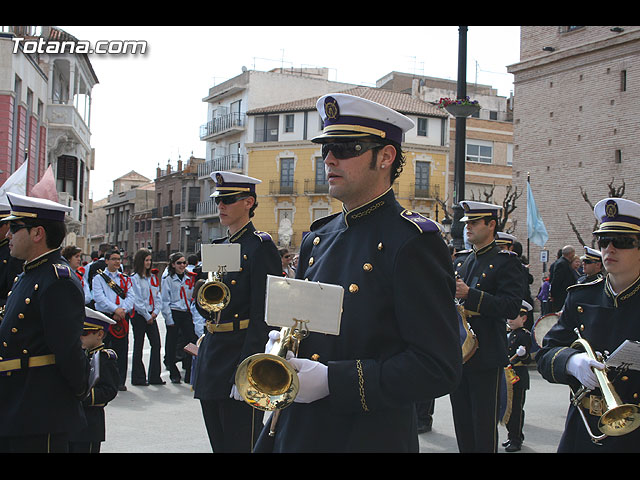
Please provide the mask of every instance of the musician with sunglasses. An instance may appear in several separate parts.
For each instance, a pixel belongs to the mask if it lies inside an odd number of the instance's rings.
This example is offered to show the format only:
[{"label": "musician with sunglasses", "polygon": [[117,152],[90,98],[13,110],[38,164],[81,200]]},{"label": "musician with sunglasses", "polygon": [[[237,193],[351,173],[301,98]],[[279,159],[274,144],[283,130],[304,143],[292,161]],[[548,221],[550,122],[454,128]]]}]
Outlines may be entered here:
[{"label": "musician with sunglasses", "polygon": [[[251,219],[257,206],[256,184],[262,183],[259,179],[227,171],[218,171],[210,174],[216,185],[212,196],[218,206],[220,223],[228,229],[228,235],[212,243],[239,243],[241,248],[240,271],[228,272],[222,278],[230,293],[230,302],[220,313],[219,319],[209,315],[196,304],[196,308],[206,320],[204,335],[200,343],[195,370],[195,398],[200,400],[204,420],[212,450],[217,453],[250,452],[260,431],[264,413],[249,406],[238,393],[235,384],[235,373],[239,364],[250,355],[263,352],[267,341],[269,328],[265,322],[264,316],[267,275],[282,276],[282,269],[280,256],[270,235],[255,228]],[[199,272],[201,278],[206,278],[209,272],[201,272],[201,267],[196,267],[193,272]]]},{"label": "musician with sunglasses", "polygon": [[13,282],[0,327],[0,453],[25,453],[68,452],[69,434],[87,425],[80,401],[88,391],[89,361],[83,350],[80,338],[85,318],[84,297],[81,283],[60,254],[60,247],[66,235],[65,216],[72,208],[48,200],[7,193],[12,213],[2,220],[9,223],[9,246],[11,255],[25,261],[23,270]]},{"label": "musician with sunglasses", "polygon": [[580,257],[582,264],[584,274],[578,278],[577,283],[589,283],[603,276],[602,257],[600,251],[586,246],[584,246],[585,254]]},{"label": "musician with sunglasses", "polygon": [[[570,403],[564,430],[557,452],[640,452],[640,428],[620,436],[609,436],[599,441],[600,445],[593,443],[578,409],[582,411],[593,435],[597,436],[601,434],[598,423],[606,409],[600,384],[592,368],[603,369],[605,364],[586,354],[582,348],[572,348],[573,342],[580,336],[589,343],[594,352],[614,352],[625,340],[640,341],[640,322],[637,315],[640,310],[640,204],[621,198],[606,198],[595,204],[594,213],[601,226],[594,232],[607,276],[570,287],[558,323],[549,330],[543,341],[543,346],[536,356],[538,369],[544,378],[550,382],[569,385],[574,392],[582,385],[591,390],[579,403],[580,407]],[[638,404],[640,391],[640,373],[633,364],[630,368],[609,368],[605,373],[623,403]]]},{"label": "musician with sunglasses", "polygon": [[320,144],[329,187],[329,195],[344,203],[341,211],[314,222],[302,243],[296,278],[343,286],[345,290],[339,336],[312,332],[301,341],[298,357],[289,360],[298,373],[300,389],[293,403],[280,412],[273,437],[268,436],[273,415],[268,419],[255,451],[292,452],[419,452],[415,403],[442,396],[452,391],[460,378],[462,363],[454,298],[455,286],[450,255],[437,224],[425,217],[402,207],[395,197],[392,185],[402,170],[405,160],[401,145],[405,133],[415,126],[411,119],[385,106],[357,96],[337,93],[323,96],[316,103],[324,124],[323,133],[311,140]]}]

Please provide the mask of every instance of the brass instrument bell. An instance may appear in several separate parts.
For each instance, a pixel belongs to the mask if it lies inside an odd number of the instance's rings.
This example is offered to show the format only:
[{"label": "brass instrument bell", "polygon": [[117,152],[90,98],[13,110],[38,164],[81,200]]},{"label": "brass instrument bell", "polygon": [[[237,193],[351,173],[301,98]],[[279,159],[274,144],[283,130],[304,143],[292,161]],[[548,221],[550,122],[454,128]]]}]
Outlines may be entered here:
[{"label": "brass instrument bell", "polygon": [[246,402],[253,407],[265,411],[273,411],[285,408],[293,402],[299,390],[299,382],[297,372],[286,359],[287,353],[291,352],[297,356],[300,341],[309,334],[303,321],[295,320],[296,324],[292,327],[285,327],[280,330],[280,338],[274,345],[269,353],[260,353],[252,355],[245,359],[236,370],[235,383],[239,393]]},{"label": "brass instrument bell", "polygon": [[207,281],[199,288],[196,300],[198,306],[209,314],[221,312],[230,303],[230,291],[226,284],[223,283],[222,278],[224,271],[222,267],[216,272],[209,272]]},{"label": "brass instrument bell", "polygon": [[[591,440],[596,443],[608,436],[621,436],[629,433],[640,427],[640,410],[636,404],[624,404],[619,397],[604,371],[592,368],[603,396],[604,404],[604,412],[598,422],[598,427],[602,435],[593,435],[580,404],[582,399],[588,391],[584,385],[572,395],[572,404],[578,409]],[[588,342],[580,336],[579,331],[576,327],[575,331],[579,338],[572,343],[571,348],[581,347],[590,358],[597,361],[602,361],[595,354]]]}]

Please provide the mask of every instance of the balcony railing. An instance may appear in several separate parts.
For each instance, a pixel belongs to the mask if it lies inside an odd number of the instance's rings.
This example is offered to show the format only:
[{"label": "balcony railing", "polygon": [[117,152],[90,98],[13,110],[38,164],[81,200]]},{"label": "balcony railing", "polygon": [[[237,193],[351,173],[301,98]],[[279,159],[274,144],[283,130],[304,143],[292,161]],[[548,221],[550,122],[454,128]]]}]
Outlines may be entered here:
[{"label": "balcony railing", "polygon": [[204,201],[197,204],[196,211],[196,217],[206,217],[217,216],[219,213],[218,207],[215,203],[213,199],[209,199]]},{"label": "balcony railing", "polygon": [[232,130],[243,129],[246,125],[246,114],[235,112],[230,114],[217,117],[200,126],[200,139],[203,140],[206,138],[222,134]]},{"label": "balcony railing", "polygon": [[410,187],[410,194],[412,198],[423,199],[433,199],[439,196],[439,185],[429,185],[425,186],[412,183]]},{"label": "balcony railing", "polygon": [[198,177],[209,177],[213,171],[232,171],[236,170],[243,171],[244,156],[239,154],[228,154],[230,155],[221,156],[205,162],[198,165]]},{"label": "balcony railing", "polygon": [[327,194],[329,190],[329,186],[328,183],[320,184],[316,183],[315,179],[305,179],[304,188],[304,194]]},{"label": "balcony railing", "polygon": [[269,195],[297,195],[297,181],[288,182],[283,184],[280,180],[271,180],[269,186]]}]

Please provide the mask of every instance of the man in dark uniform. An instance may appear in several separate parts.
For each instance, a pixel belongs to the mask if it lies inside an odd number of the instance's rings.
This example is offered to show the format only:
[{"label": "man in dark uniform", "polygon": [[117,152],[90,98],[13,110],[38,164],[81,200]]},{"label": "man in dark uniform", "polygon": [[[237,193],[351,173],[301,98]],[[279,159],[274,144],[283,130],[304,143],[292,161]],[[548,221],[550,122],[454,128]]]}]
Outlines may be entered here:
[{"label": "man in dark uniform", "polygon": [[551,288],[550,292],[551,296],[553,312],[559,312],[562,308],[567,295],[567,288],[576,283],[575,275],[571,266],[571,263],[575,255],[575,251],[574,247],[568,245],[562,248],[562,255],[553,265],[553,270],[550,276]]},{"label": "man in dark uniform", "polygon": [[411,120],[389,108],[362,98],[343,94],[330,94],[318,99],[317,107],[324,121],[323,134],[311,140],[321,144],[330,195],[344,203],[342,211],[313,223],[301,246],[296,278],[343,286],[344,290],[343,310],[339,335],[312,333],[300,343],[299,356],[289,361],[298,372],[300,390],[293,404],[280,411],[272,446],[268,436],[273,414],[262,432],[255,451],[296,452],[418,452],[416,403],[448,394],[458,383],[462,363],[454,296],[454,280],[450,255],[435,223],[418,214],[404,209],[395,198],[392,185],[404,162],[401,145],[403,134],[415,125]]},{"label": "man in dark uniform", "polygon": [[599,251],[586,246],[584,246],[585,254],[581,258],[584,273],[585,274],[578,278],[577,283],[588,283],[594,281],[603,276],[602,267],[602,257]]},{"label": "man in dark uniform", "polygon": [[114,350],[105,348],[104,341],[107,328],[111,325],[116,325],[115,321],[103,314],[85,306],[86,317],[83,334],[81,340],[88,358],[92,359],[95,355],[99,355],[99,378],[82,402],[88,425],[83,429],[71,435],[69,451],[73,453],[100,453],[101,443],[106,439],[105,415],[104,407],[118,395],[119,375],[117,363],[117,355]]},{"label": "man in dark uniform", "polygon": [[25,261],[23,273],[18,276],[7,300],[5,313],[0,328],[0,452],[64,452],[68,450],[68,435],[87,425],[80,401],[87,392],[90,365],[80,341],[85,316],[83,291],[79,280],[61,257],[59,248],[65,236],[64,215],[72,209],[51,201],[7,193],[12,213],[3,220],[10,222],[9,244],[11,255]]},{"label": "man in dark uniform", "polygon": [[[223,280],[231,292],[228,306],[222,310],[218,324],[197,306],[199,311],[206,320],[205,333],[199,347],[195,375],[194,395],[200,402],[211,446],[214,452],[250,452],[261,429],[264,413],[249,406],[238,393],[235,384],[235,373],[239,364],[250,355],[263,352],[267,341],[269,328],[264,320],[265,296],[267,275],[282,275],[281,260],[276,247],[269,234],[257,230],[250,219],[254,214],[257,203],[255,187],[261,180],[231,172],[222,171],[211,173],[216,185],[216,189],[212,195],[218,205],[221,223],[228,228],[228,236],[213,243],[239,243],[241,248],[241,271],[225,273]],[[202,267],[196,267],[193,272],[198,272]]]},{"label": "man in dark uniform", "polygon": [[[9,246],[9,239],[6,237],[9,230],[9,222],[2,222],[0,225],[0,307],[6,303],[7,295],[11,288],[15,278],[22,270],[23,261],[10,255]],[[10,215],[10,205],[7,203],[0,202],[0,220]]]},{"label": "man in dark uniform", "polygon": [[456,263],[456,274],[457,278],[456,297],[463,303],[470,325],[478,340],[478,348],[474,355],[464,364],[462,381],[457,389],[450,395],[457,441],[460,452],[497,452],[498,396],[498,383],[503,369],[508,363],[506,335],[506,320],[518,316],[523,298],[523,280],[522,267],[516,255],[497,246],[495,240],[495,227],[500,206],[479,202],[461,201],[465,214],[461,221],[466,222],[466,232],[474,251],[462,262]]},{"label": "man in dark uniform", "polygon": [[516,318],[507,320],[509,331],[507,339],[508,347],[509,364],[518,379],[512,386],[512,395],[510,401],[510,414],[506,426],[508,437],[507,441],[502,444],[507,452],[520,451],[524,438],[523,428],[525,415],[524,408],[526,392],[530,387],[530,378],[528,368],[531,358],[531,349],[532,341],[531,332],[524,327],[528,313],[534,309],[531,305],[523,299],[521,310]]},{"label": "man in dark uniform", "polygon": [[[495,241],[498,246],[503,249],[515,253],[520,261],[520,264],[522,268],[523,282],[523,300],[532,306],[533,302],[530,290],[530,286],[533,282],[533,277],[529,270],[529,266],[524,263],[525,261],[522,256],[522,246],[514,235],[503,232],[497,232]],[[532,330],[534,322],[532,310],[527,313],[527,321],[525,325],[526,329]]]},{"label": "man in dark uniform", "polygon": [[[578,337],[576,331],[589,344],[594,352],[614,352],[625,340],[640,341],[640,322],[637,315],[640,310],[640,205],[632,201],[620,198],[606,198],[595,204],[594,213],[601,226],[595,231],[607,276],[591,282],[579,284],[570,287],[560,318],[544,337],[542,349],[535,355],[538,369],[544,378],[550,382],[569,385],[574,392],[582,385],[590,390],[577,407],[570,402],[564,431],[557,452],[640,452],[640,429],[616,429],[626,434],[619,436],[609,436],[599,441],[600,445],[593,443],[578,409],[584,414],[592,435],[597,436],[602,434],[597,425],[606,408],[600,383],[592,369],[603,369],[604,365],[597,359],[587,354],[581,346],[572,347]],[[640,373],[636,364],[630,368],[612,367],[604,372],[623,403],[638,404],[638,393],[640,389]],[[621,420],[616,426],[630,423]]]}]

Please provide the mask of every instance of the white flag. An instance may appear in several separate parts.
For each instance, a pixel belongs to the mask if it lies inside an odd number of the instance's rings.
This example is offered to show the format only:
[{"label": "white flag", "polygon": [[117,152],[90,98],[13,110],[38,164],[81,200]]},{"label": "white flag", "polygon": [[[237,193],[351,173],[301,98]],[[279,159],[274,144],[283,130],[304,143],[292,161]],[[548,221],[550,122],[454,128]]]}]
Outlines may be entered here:
[{"label": "white flag", "polygon": [[27,179],[27,167],[28,163],[26,160],[5,182],[0,188],[0,199],[4,199],[5,194],[8,192],[14,193],[22,195],[26,195]]}]

